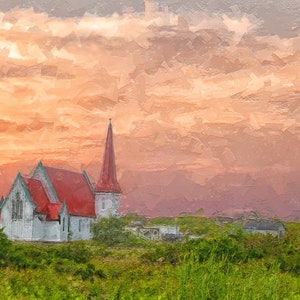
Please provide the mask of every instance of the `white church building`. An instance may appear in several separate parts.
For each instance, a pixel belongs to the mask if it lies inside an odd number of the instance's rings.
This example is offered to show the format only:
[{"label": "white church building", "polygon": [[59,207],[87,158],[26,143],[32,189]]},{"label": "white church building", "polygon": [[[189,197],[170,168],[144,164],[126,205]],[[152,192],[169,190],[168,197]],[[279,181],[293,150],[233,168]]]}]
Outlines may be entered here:
[{"label": "white church building", "polygon": [[108,128],[102,167],[98,182],[94,189],[85,171],[81,173],[45,166],[40,161],[29,177],[25,177],[18,173],[7,196],[1,201],[0,212],[0,227],[4,229],[4,233],[12,240],[62,242],[70,240],[86,240],[92,238],[92,233],[91,228],[93,223],[101,218],[116,215],[119,207],[119,202],[118,197],[121,192],[116,175],[116,169],[114,151],[112,125],[110,121]]}]

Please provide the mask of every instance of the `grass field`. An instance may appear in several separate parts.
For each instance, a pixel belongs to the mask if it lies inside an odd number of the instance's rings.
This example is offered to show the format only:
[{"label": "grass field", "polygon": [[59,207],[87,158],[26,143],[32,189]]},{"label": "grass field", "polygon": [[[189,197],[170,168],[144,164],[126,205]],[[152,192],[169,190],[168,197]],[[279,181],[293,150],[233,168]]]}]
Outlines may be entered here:
[{"label": "grass field", "polygon": [[[46,244],[9,242],[3,234],[1,234],[0,248],[1,252],[0,257],[1,268],[0,277],[0,299],[169,299],[235,299],[240,300],[258,299],[267,300],[300,299],[300,223],[286,223],[287,233],[283,239],[270,236],[244,234],[238,227],[218,227],[210,220],[194,217],[185,217],[179,220],[166,219],[165,223],[179,222],[181,227],[185,228],[191,232],[205,234],[204,238],[171,243],[167,242],[155,242],[140,240],[122,231],[118,233],[124,237],[109,247],[105,240],[100,241],[76,242],[56,245]],[[152,224],[165,220],[151,220]]]}]

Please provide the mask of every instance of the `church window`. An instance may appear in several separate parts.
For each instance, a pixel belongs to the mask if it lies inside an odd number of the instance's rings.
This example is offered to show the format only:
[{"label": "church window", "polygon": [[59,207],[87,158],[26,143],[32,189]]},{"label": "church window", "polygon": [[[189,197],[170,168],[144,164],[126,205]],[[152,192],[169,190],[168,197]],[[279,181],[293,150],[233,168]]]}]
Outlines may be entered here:
[{"label": "church window", "polygon": [[67,229],[68,233],[72,233],[71,232],[70,226],[71,228],[70,223],[70,219],[68,216],[66,220],[67,222]]},{"label": "church window", "polygon": [[78,222],[79,226],[79,229],[78,227],[79,232],[81,232],[82,226],[82,220],[79,220],[79,224]]},{"label": "church window", "polygon": [[14,220],[18,220],[23,218],[23,203],[21,199],[20,198],[20,193],[18,192],[17,191],[15,199],[12,200],[12,219]]},{"label": "church window", "polygon": [[16,201],[14,198],[12,201],[12,220],[16,220]]},{"label": "church window", "polygon": [[91,222],[90,220],[90,234],[92,232],[93,224],[92,220]]},{"label": "church window", "polygon": [[105,201],[102,201],[102,208],[104,211],[105,207]]},{"label": "church window", "polygon": [[62,230],[65,231],[65,216],[62,221],[62,226],[63,224],[62,228],[63,226]]}]

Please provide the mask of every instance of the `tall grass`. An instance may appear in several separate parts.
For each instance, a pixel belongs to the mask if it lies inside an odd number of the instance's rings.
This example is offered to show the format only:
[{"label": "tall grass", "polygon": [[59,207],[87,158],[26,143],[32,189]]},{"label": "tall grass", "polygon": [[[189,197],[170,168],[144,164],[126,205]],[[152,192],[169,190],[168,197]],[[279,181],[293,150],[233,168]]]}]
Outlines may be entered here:
[{"label": "tall grass", "polygon": [[173,295],[173,299],[188,300],[188,299],[209,300],[225,299],[230,300],[259,300],[281,300],[286,299],[293,300],[300,299],[300,282],[298,277],[285,273],[281,273],[279,264],[275,261],[268,266],[261,261],[252,261],[251,263],[233,264],[226,258],[219,260],[212,254],[207,261],[199,262],[195,253],[191,253],[185,260],[185,261],[179,268],[179,275],[180,285],[177,295]]},{"label": "tall grass", "polygon": [[176,243],[137,242],[132,239],[127,243],[122,242],[110,247],[93,241],[68,243],[61,245],[47,245],[11,243],[0,233],[1,248],[0,263],[0,300],[48,299],[107,300],[118,299],[127,300],[219,300],[300,300],[300,255],[299,248],[300,242],[299,231],[300,227],[293,224],[284,238],[278,239],[271,236],[253,235],[245,235],[239,231],[232,231],[228,234],[215,233],[206,238],[189,240]]}]

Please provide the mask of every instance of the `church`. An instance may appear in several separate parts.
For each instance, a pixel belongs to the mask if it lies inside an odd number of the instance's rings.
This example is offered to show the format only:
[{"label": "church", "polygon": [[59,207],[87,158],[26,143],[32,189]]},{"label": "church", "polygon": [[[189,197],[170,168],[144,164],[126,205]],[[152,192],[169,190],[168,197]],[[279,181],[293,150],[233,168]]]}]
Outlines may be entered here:
[{"label": "church", "polygon": [[122,191],[117,180],[113,139],[113,133],[111,119],[108,128],[102,166],[99,179],[95,187],[92,185],[86,172],[80,173],[46,166],[40,161],[29,177],[26,177],[18,173],[7,196],[1,201],[0,214],[0,227],[4,228],[4,232],[11,240],[34,241],[62,242],[73,240],[89,240],[92,236],[92,224],[101,218],[117,215],[119,204],[118,197]]}]

